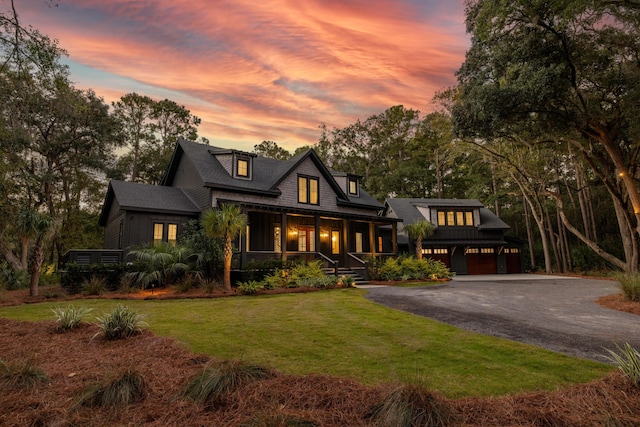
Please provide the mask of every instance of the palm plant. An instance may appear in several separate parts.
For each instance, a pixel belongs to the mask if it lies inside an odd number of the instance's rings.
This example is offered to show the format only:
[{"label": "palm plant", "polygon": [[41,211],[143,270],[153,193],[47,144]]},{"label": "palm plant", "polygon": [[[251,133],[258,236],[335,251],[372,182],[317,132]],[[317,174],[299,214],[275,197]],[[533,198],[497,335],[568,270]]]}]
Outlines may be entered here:
[{"label": "palm plant", "polygon": [[422,240],[433,235],[435,229],[434,225],[430,222],[426,220],[417,220],[412,223],[408,224],[404,226],[404,231],[408,236],[411,239],[415,241],[416,253],[416,259],[422,259]]},{"label": "palm plant", "polygon": [[232,242],[235,237],[244,233],[247,225],[248,219],[246,215],[242,213],[241,208],[235,205],[222,205],[220,208],[207,211],[202,215],[201,222],[205,233],[210,237],[222,237],[224,241],[224,271],[223,284],[226,290],[231,290],[231,282],[230,278],[231,264],[233,252],[233,246]]},{"label": "palm plant", "polygon": [[130,252],[137,259],[137,264],[141,267],[140,271],[130,272],[130,276],[140,285],[144,288],[156,285],[163,286],[174,281],[192,270],[192,264],[196,264],[198,255],[188,248],[183,246],[172,246],[165,243],[142,246]]}]

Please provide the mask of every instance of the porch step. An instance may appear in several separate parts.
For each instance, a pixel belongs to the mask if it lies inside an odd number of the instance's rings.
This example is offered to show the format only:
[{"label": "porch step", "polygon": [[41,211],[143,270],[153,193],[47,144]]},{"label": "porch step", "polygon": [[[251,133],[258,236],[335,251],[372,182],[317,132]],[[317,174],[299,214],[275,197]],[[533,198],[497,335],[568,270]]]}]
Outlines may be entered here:
[{"label": "porch step", "polygon": [[[366,280],[359,274],[358,269],[354,269],[343,267],[338,267],[338,277],[343,276],[349,276],[353,278],[354,285],[365,285],[369,282]],[[332,268],[322,268],[326,275],[334,275],[334,269]]]}]

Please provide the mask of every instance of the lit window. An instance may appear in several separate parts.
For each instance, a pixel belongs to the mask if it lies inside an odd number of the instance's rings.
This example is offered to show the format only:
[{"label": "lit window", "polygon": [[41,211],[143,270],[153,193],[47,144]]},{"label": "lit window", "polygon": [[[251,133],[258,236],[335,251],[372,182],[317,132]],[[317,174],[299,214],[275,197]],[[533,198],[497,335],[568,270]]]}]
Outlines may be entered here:
[{"label": "lit window", "polygon": [[177,224],[168,224],[167,232],[168,232],[167,238],[169,245],[174,246],[176,245],[177,237]]},{"label": "lit window", "polygon": [[243,177],[248,177],[249,175],[249,164],[248,160],[244,159],[238,159],[237,162],[237,175]]},{"label": "lit window", "polygon": [[382,236],[378,236],[378,252],[381,253],[383,252],[383,238]]},{"label": "lit window", "polygon": [[441,255],[448,254],[448,249],[444,248],[438,248],[434,249],[434,254],[439,254]]},{"label": "lit window", "polygon": [[348,184],[348,191],[350,195],[357,195],[358,193],[358,187],[357,180],[355,179],[349,179]]},{"label": "lit window", "polygon": [[455,212],[452,211],[448,211],[447,214],[447,225],[451,226],[455,225]]},{"label": "lit window", "polygon": [[480,252],[484,254],[491,254],[495,253],[495,252],[494,248],[481,248],[481,250]]},{"label": "lit window", "polygon": [[153,234],[154,244],[158,244],[162,242],[163,240],[164,229],[164,225],[160,223],[154,223],[154,230]]},{"label": "lit window", "polygon": [[317,178],[313,178],[300,176],[298,178],[298,199],[299,203],[319,205],[319,181]]},{"label": "lit window", "polygon": [[298,251],[305,252],[315,252],[315,230],[312,228],[298,228]]},{"label": "lit window", "polygon": [[470,211],[466,211],[468,212],[465,212],[466,221],[466,225],[469,226],[473,226],[473,213]]},{"label": "lit window", "polygon": [[274,227],[274,251],[277,252],[282,252],[281,230],[281,229],[282,228],[278,225]]},{"label": "lit window", "polygon": [[319,183],[317,179],[311,179],[310,177],[309,182],[309,203],[317,205],[319,201],[318,187]]},{"label": "lit window", "polygon": [[446,224],[446,219],[445,212],[441,211],[439,211],[438,214],[438,226],[445,226]]},{"label": "lit window", "polygon": [[364,252],[363,251],[363,234],[360,232],[356,232],[355,235],[355,252],[360,253]]},{"label": "lit window", "polygon": [[458,212],[456,212],[456,225],[461,226],[465,225],[464,224],[464,212],[460,211]]},{"label": "lit window", "polygon": [[331,235],[331,242],[332,254],[340,254],[340,232],[336,230],[332,230]]}]

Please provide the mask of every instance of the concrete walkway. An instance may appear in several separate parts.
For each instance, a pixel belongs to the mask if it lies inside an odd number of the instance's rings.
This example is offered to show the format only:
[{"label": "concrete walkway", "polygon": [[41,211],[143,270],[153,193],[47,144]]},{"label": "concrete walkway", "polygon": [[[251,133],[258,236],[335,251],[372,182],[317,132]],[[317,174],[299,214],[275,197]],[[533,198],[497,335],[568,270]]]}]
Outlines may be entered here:
[{"label": "concrete walkway", "polygon": [[615,348],[615,343],[622,344],[628,342],[640,350],[640,316],[604,308],[594,302],[598,297],[619,292],[618,282],[612,281],[524,274],[513,275],[460,276],[445,284],[422,288],[406,288],[379,286],[369,286],[368,298],[384,305],[444,322],[464,329],[535,345],[574,356],[601,361],[606,361],[604,348]]}]

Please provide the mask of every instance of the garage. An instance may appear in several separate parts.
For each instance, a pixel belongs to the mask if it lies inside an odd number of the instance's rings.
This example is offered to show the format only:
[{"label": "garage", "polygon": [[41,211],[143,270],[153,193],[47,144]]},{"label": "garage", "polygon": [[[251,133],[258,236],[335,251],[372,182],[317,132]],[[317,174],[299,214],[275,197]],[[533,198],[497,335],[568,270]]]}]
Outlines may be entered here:
[{"label": "garage", "polygon": [[495,248],[466,248],[465,253],[467,264],[467,274],[473,275],[474,274],[497,274],[497,260]]}]

